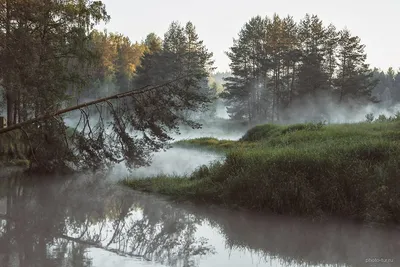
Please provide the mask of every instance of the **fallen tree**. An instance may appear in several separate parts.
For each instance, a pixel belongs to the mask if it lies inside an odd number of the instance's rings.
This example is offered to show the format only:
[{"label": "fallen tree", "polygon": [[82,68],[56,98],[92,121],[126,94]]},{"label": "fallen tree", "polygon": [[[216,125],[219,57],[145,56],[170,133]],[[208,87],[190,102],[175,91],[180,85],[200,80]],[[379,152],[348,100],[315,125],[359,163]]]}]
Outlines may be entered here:
[{"label": "fallen tree", "polygon": [[[0,134],[8,134],[12,131],[21,130],[30,149],[27,157],[32,163],[31,168],[37,167],[42,171],[53,171],[57,168],[66,169],[97,169],[110,166],[114,163],[125,161],[129,168],[144,166],[150,163],[152,153],[168,147],[168,141],[172,139],[167,133],[172,132],[179,132],[178,124],[186,124],[194,128],[201,128],[200,124],[185,118],[180,111],[187,110],[195,111],[206,107],[209,100],[207,96],[193,89],[198,81],[193,75],[189,74],[155,85],[147,85],[137,89],[99,99],[46,114],[0,130]],[[74,129],[68,128],[62,119],[62,115],[80,109],[81,115]],[[111,114],[112,120],[104,120],[104,104]],[[95,106],[96,114],[90,114],[89,110],[91,106]],[[90,121],[90,117],[98,117],[95,125]]]},{"label": "fallen tree", "polygon": [[153,90],[159,89],[165,86],[167,86],[190,76],[184,76],[168,82],[154,86],[147,85],[141,88],[122,93],[113,95],[95,100],[70,107],[54,112],[37,117],[17,124],[14,124],[6,128],[0,129],[0,134],[2,134],[18,129],[22,128],[29,125],[54,118],[75,110],[82,110],[82,109],[93,105],[97,105],[105,102],[110,105],[110,100],[118,99],[130,96],[147,93]]}]

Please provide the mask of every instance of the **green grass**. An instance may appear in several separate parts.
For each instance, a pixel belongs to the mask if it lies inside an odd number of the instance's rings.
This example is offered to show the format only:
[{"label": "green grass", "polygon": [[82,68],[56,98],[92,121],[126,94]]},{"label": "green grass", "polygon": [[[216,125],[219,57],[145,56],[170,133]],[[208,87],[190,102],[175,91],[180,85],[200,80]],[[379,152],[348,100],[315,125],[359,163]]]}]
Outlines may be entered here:
[{"label": "green grass", "polygon": [[178,141],[174,143],[174,146],[179,147],[189,148],[206,149],[213,150],[218,152],[225,151],[225,152],[232,149],[236,149],[241,146],[249,146],[250,144],[248,143],[232,141],[233,140],[219,140],[215,138],[209,137],[202,137],[204,138],[200,138],[184,140]]},{"label": "green grass", "polygon": [[266,124],[252,128],[238,141],[217,140],[212,138],[203,138],[178,142],[177,145],[199,147],[226,152],[227,156],[223,163],[216,163],[210,166],[202,166],[189,177],[162,177],[139,179],[127,179],[123,183],[133,189],[163,194],[180,199],[228,205],[265,212],[284,214],[317,216],[322,214],[376,222],[400,222],[400,131],[400,122],[396,121],[334,125],[312,124],[300,124],[287,126]]}]

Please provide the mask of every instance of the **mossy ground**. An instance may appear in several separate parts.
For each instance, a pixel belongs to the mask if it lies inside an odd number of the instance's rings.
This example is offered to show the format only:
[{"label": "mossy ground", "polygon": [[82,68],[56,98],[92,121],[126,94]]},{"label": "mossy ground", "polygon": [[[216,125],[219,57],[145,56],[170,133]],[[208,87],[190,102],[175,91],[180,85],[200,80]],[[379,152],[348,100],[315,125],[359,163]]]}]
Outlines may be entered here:
[{"label": "mossy ground", "polygon": [[204,138],[181,141],[176,144],[181,146],[202,147],[226,152],[227,157],[224,162],[200,167],[189,177],[176,177],[164,176],[142,179],[127,179],[122,183],[136,190],[165,194],[180,199],[236,206],[259,211],[267,211],[280,214],[307,215],[313,216],[323,214],[376,222],[400,222],[400,131],[400,122],[395,120],[366,123],[332,125],[314,124],[299,124],[286,126],[269,124],[257,126],[248,131],[239,141],[218,140],[211,138]]}]

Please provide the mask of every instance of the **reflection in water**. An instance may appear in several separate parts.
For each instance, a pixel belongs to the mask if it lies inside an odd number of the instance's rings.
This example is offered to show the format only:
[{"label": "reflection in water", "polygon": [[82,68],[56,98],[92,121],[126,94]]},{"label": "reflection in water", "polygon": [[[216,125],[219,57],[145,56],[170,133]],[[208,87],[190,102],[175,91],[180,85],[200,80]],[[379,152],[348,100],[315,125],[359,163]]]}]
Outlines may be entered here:
[{"label": "reflection in water", "polygon": [[149,202],[138,202],[138,197],[130,191],[104,185],[99,185],[99,181],[77,178],[63,181],[54,177],[53,181],[17,176],[11,178],[1,182],[1,191],[2,203],[5,208],[1,214],[2,224],[0,245],[1,251],[1,266],[93,266],[87,248],[95,248],[122,256],[128,256],[134,259],[138,264],[142,261],[153,261],[170,266],[196,266],[196,256],[212,253],[212,248],[208,246],[206,240],[195,238],[194,235],[199,219],[186,213],[182,210],[174,209],[170,206]]},{"label": "reflection in water", "polygon": [[97,266],[101,267],[124,266],[301,266],[373,266],[364,261],[369,258],[385,258],[394,261],[377,266],[398,266],[396,255],[400,248],[400,233],[393,229],[380,229],[357,225],[332,222],[328,223],[312,223],[291,218],[255,215],[250,213],[230,211],[209,207],[197,207],[192,205],[171,203],[164,200],[101,182],[103,177],[85,178],[81,177],[61,178],[34,178],[15,174],[0,181],[0,266],[48,267],[53,266],[80,267]]}]

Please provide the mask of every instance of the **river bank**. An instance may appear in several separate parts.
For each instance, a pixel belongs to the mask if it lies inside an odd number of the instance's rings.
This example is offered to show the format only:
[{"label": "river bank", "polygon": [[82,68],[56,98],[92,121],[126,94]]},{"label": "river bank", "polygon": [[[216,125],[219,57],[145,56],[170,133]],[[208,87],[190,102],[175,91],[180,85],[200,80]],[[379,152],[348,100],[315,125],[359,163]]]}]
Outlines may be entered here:
[{"label": "river bank", "polygon": [[400,166],[400,124],[397,120],[380,122],[332,125],[314,124],[300,124],[285,126],[267,124],[252,128],[238,141],[221,140],[206,138],[179,141],[176,146],[190,147],[222,151],[227,154],[225,161],[201,167],[188,176],[174,176],[160,175],[156,177],[139,179],[135,178],[127,179],[122,183],[136,190],[166,195],[179,200],[187,200],[209,204],[210,203],[271,213],[305,216],[332,216],[379,223],[400,223],[400,190],[398,184],[398,170]]}]

